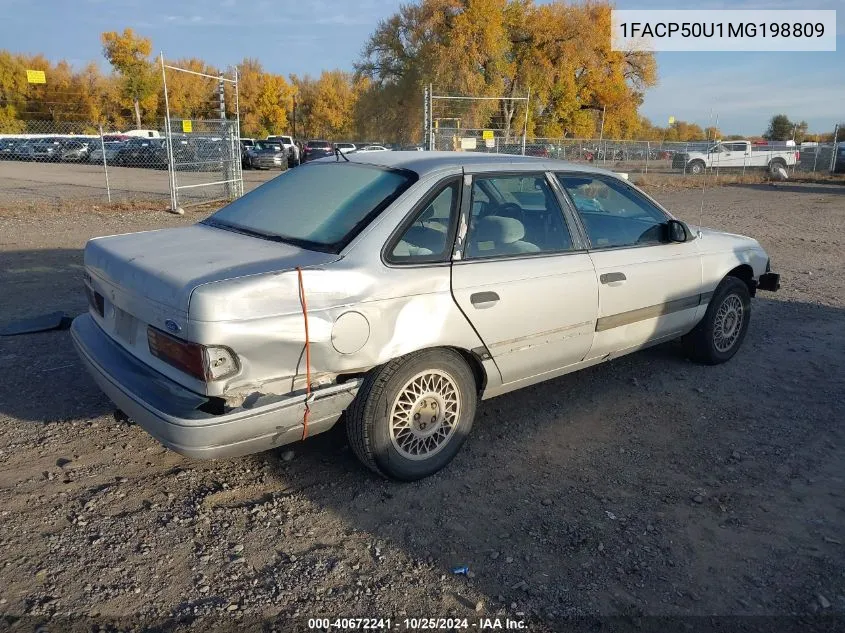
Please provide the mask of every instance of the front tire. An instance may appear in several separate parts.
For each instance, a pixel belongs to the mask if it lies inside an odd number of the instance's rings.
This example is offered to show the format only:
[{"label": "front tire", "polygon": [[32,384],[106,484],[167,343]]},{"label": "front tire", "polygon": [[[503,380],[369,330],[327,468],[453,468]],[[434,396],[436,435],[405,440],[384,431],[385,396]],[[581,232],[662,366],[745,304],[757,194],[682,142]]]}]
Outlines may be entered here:
[{"label": "front tire", "polygon": [[447,465],[456,455],[470,431],[475,417],[477,398],[476,382],[472,370],[458,353],[444,348],[419,352],[393,360],[369,373],[347,413],[347,432],[350,445],[360,461],[374,471],[386,477],[403,481],[413,481],[432,475]]},{"label": "front tire", "polygon": [[751,315],[751,298],[747,284],[736,277],[727,276],[719,285],[714,292],[703,318],[693,330],[681,339],[688,356],[694,361],[710,365],[721,364],[731,359],[739,349],[746,335]]}]

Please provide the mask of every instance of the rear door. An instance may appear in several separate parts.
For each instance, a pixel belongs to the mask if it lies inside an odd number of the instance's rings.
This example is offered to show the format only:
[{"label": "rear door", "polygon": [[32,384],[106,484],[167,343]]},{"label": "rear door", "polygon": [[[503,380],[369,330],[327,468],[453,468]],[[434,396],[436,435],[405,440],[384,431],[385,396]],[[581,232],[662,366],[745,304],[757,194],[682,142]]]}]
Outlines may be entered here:
[{"label": "rear door", "polygon": [[599,283],[599,306],[594,341],[587,358],[591,359],[629,350],[659,340],[675,337],[689,330],[693,325],[700,306],[709,299],[701,294],[702,270],[698,241],[694,239],[683,243],[675,243],[666,241],[666,223],[669,218],[659,207],[633,188],[614,177],[587,173],[558,173],[557,177],[576,210],[590,244],[590,253]]},{"label": "rear door", "polygon": [[541,375],[581,361],[591,346],[596,316],[598,293],[593,264],[577,234],[571,231],[555,193],[545,173],[524,173],[514,174],[478,174],[465,176],[462,223],[452,267],[452,290],[456,302],[476,330],[499,369],[506,384]]}]

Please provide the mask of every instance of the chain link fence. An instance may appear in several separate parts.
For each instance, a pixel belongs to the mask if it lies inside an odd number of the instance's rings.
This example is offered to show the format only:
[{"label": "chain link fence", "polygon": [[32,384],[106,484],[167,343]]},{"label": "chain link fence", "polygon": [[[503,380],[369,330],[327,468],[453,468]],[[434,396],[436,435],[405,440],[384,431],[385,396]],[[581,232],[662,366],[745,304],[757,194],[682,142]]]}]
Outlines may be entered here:
[{"label": "chain link fence", "polygon": [[169,122],[169,136],[164,139],[164,150],[170,154],[165,158],[173,165],[172,176],[177,206],[185,206],[223,200],[231,200],[243,194],[241,142],[237,135],[237,121],[224,119],[188,121],[181,119],[174,119]]},{"label": "chain link fence", "polygon": [[[78,200],[101,202],[149,201],[172,207],[171,190],[176,190],[178,206],[232,199],[279,173],[274,170],[250,170],[244,173],[242,147],[237,135],[237,120],[174,120],[149,123],[149,129],[125,131],[101,127],[94,123],[35,121],[24,122],[17,134],[0,134],[0,204]],[[431,136],[435,150],[483,152],[535,156],[589,164],[627,173],[698,174],[703,164],[705,172],[743,173],[768,168],[772,161],[783,161],[789,175],[845,173],[845,143],[805,143],[798,145],[748,146],[739,141],[722,141],[718,152],[711,152],[715,142],[670,142],[548,138],[525,140],[514,134],[510,138],[483,130],[440,129]]]},{"label": "chain link fence", "polygon": [[25,132],[0,135],[0,204],[22,201],[44,201],[83,200],[95,202],[117,202],[139,200],[168,200],[170,196],[168,165],[160,123],[153,124],[149,129],[126,132],[102,127],[94,123],[31,121],[25,123]]},{"label": "chain link fence", "polygon": [[24,131],[13,134],[0,134],[0,204],[31,202],[89,201],[93,203],[146,201],[165,203],[172,200],[171,192],[175,189],[179,207],[235,198],[243,194],[241,143],[237,136],[237,122],[233,120],[192,120],[189,133],[183,131],[184,120],[171,121],[173,132],[168,138],[166,122],[162,120],[150,125],[149,129],[123,131],[101,127],[97,124],[43,121],[24,122]]},{"label": "chain link fence", "polygon": [[[835,149],[845,147],[845,143],[807,143],[791,145],[785,143],[757,144],[744,141],[706,141],[684,142],[589,139],[538,138],[527,140],[524,145],[519,137],[506,138],[480,130],[451,130],[433,133],[433,147],[438,150],[512,154],[556,159],[578,163],[586,163],[628,173],[700,174],[709,171],[740,173],[757,170],[768,170],[781,165],[790,174],[829,174],[834,168]],[[836,163],[840,171],[845,170],[845,157],[840,157]]]}]

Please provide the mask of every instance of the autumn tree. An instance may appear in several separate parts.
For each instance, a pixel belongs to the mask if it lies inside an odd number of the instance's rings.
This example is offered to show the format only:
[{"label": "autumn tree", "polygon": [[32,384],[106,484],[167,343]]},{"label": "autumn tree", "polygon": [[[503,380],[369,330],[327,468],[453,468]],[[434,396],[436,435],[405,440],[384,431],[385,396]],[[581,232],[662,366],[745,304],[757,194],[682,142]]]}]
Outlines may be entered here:
[{"label": "autumn tree", "polygon": [[[522,97],[531,92],[528,134],[555,136],[565,135],[586,136],[596,133],[601,115],[605,111],[606,132],[615,136],[634,136],[639,126],[638,110],[644,90],[656,82],[656,67],[652,53],[611,51],[610,46],[610,4],[569,5],[559,2],[536,6],[532,0],[423,0],[417,4],[403,5],[397,14],[381,21],[368,41],[356,69],[359,75],[369,78],[383,94],[388,107],[398,106],[391,122],[393,135],[418,135],[422,113],[422,94],[425,84],[432,83],[439,92],[479,96]],[[504,135],[521,134],[519,122],[524,118],[524,101],[496,100],[475,103],[463,116],[462,126],[482,127],[494,122]]]},{"label": "autumn tree", "polygon": [[767,129],[763,136],[766,140],[783,141],[792,138],[793,128],[793,124],[785,114],[778,114],[771,118]]},{"label": "autumn tree", "polygon": [[255,59],[244,59],[238,66],[241,125],[242,135],[264,137],[268,135],[286,133],[289,125],[288,113],[292,111],[295,89],[283,76],[266,72],[259,61]]},{"label": "autumn tree", "polygon": [[150,39],[136,35],[131,28],[125,28],[122,34],[115,32],[106,32],[101,35],[104,56],[123,79],[123,94],[130,99],[134,110],[136,127],[140,129],[142,125],[141,110],[142,101],[149,106],[158,86],[158,81],[149,58],[152,48],[152,44]]},{"label": "autumn tree", "polygon": [[306,124],[304,131],[313,137],[339,139],[354,136],[355,108],[362,86],[351,73],[336,70],[334,71],[324,71],[318,79],[314,80],[309,77],[295,78],[298,94],[298,104]]}]

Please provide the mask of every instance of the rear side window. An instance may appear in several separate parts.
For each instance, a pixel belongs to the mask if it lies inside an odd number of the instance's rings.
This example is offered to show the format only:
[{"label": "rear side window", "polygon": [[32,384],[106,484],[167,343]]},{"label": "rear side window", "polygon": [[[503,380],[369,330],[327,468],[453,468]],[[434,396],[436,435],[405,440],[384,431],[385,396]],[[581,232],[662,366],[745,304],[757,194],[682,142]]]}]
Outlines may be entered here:
[{"label": "rear side window", "polygon": [[454,240],[454,229],[460,194],[460,180],[456,179],[437,190],[428,197],[409,225],[404,229],[400,236],[392,241],[386,258],[388,262],[396,264],[407,264],[448,261],[451,257],[451,251]]},{"label": "rear side window", "polygon": [[574,247],[558,201],[542,174],[520,174],[489,177],[477,177],[473,179],[470,224],[467,236],[466,259],[515,255],[527,255],[568,251]]}]

